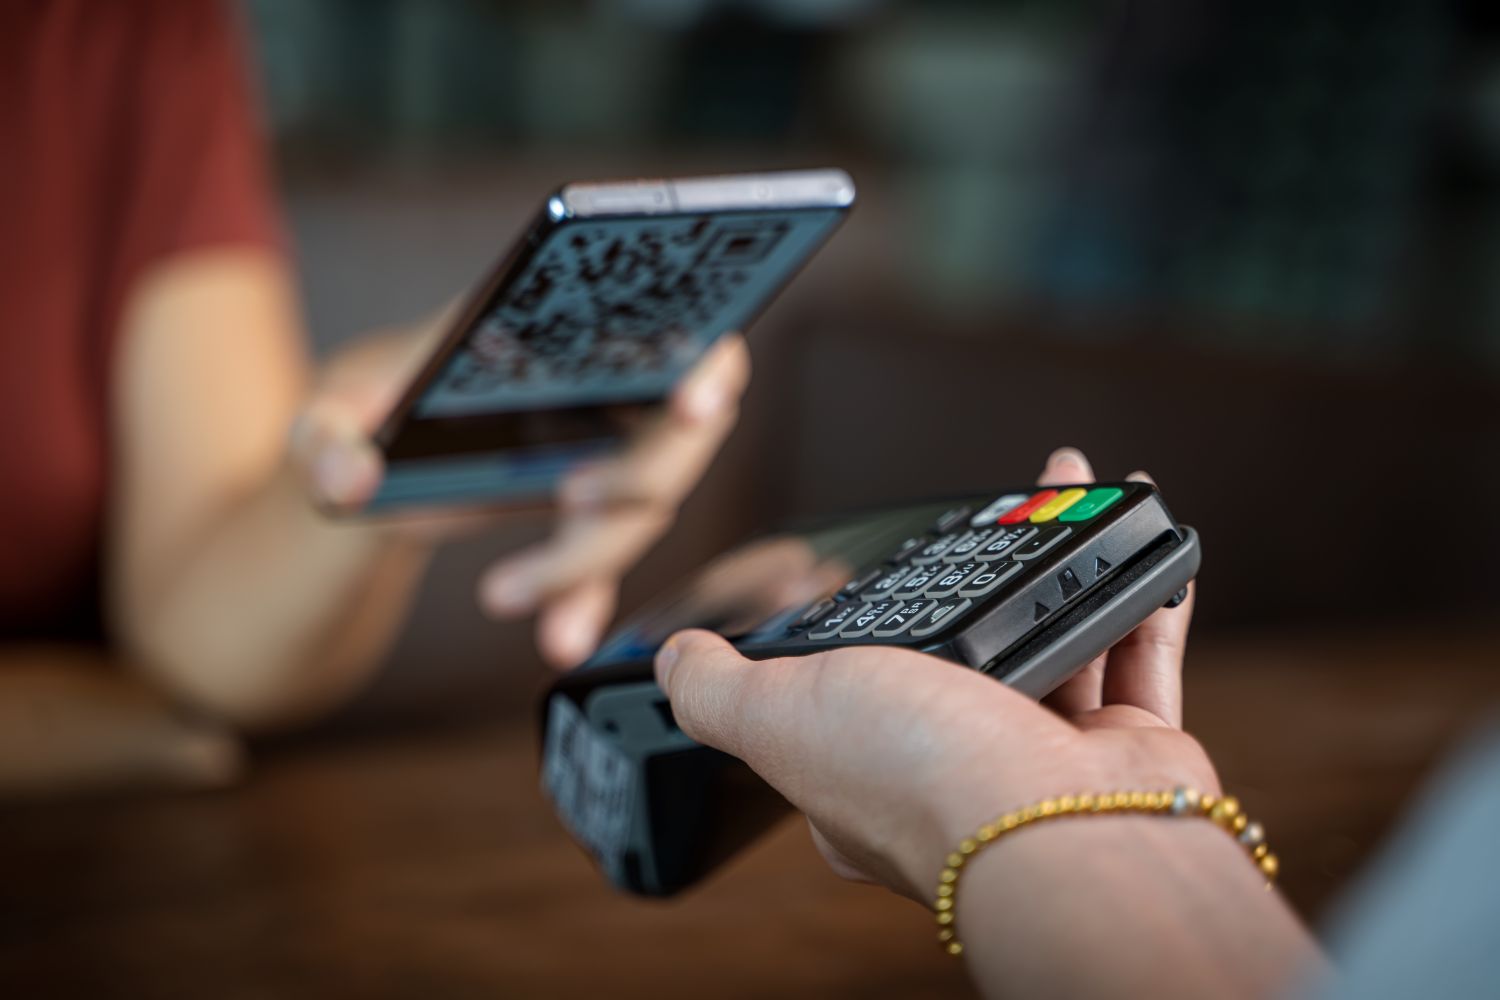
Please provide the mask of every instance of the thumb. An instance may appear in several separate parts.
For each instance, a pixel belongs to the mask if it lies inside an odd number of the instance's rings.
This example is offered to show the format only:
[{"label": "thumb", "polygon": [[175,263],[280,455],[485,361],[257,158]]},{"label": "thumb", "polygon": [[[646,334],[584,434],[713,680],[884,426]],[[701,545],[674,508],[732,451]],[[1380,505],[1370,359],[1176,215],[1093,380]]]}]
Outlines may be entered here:
[{"label": "thumb", "polygon": [[728,641],[713,633],[701,630],[688,630],[672,635],[658,652],[655,661],[656,679],[671,703],[674,717],[684,732],[699,742],[743,758],[747,743],[746,733],[750,726],[741,709],[747,705],[746,690],[763,664],[752,663],[740,654]]},{"label": "thumb", "polygon": [[360,508],[374,496],[383,474],[383,461],[379,452],[367,436],[353,410],[334,399],[325,398],[314,402],[305,409],[294,424],[289,441],[291,458],[310,493],[322,504],[342,508]]}]

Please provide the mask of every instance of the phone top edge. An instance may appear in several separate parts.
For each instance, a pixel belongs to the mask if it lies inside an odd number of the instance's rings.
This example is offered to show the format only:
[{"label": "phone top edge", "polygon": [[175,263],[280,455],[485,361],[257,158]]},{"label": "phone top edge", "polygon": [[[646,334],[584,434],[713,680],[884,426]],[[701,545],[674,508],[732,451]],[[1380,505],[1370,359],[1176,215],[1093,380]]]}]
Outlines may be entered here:
[{"label": "phone top edge", "polygon": [[602,183],[590,182],[565,184],[547,200],[547,218],[555,224],[572,219],[699,212],[827,208],[848,209],[854,202],[857,193],[851,175],[838,168],[668,179],[645,179]]}]

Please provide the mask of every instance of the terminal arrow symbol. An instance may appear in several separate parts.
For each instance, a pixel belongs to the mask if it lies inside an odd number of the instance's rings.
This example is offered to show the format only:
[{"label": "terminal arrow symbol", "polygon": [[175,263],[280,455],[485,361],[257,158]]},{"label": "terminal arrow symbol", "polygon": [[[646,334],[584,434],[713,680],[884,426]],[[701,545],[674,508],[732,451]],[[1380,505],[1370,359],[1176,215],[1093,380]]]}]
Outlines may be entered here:
[{"label": "terminal arrow symbol", "polygon": [[1034,612],[1034,622],[1040,622],[1051,613],[1051,609],[1048,608],[1040,602],[1036,602]]}]

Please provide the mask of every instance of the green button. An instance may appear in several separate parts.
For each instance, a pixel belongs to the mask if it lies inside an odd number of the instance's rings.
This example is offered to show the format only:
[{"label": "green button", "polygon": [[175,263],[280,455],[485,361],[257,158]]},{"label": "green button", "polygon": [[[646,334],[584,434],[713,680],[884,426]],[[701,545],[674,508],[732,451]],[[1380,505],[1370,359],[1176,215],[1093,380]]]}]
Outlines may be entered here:
[{"label": "green button", "polygon": [[1087,520],[1102,513],[1118,501],[1125,494],[1122,489],[1116,487],[1094,488],[1058,516],[1059,522],[1077,522]]}]

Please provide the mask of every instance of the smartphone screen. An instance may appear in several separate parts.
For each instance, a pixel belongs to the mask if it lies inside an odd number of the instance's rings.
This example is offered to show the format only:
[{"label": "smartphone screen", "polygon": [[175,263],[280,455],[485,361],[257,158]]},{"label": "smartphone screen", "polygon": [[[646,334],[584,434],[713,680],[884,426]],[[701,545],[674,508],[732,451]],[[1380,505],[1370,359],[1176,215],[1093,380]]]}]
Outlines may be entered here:
[{"label": "smartphone screen", "polygon": [[719,336],[745,327],[827,237],[845,213],[842,206],[571,218],[540,226],[463,317],[464,329],[420,381],[398,424],[383,436],[388,476],[372,507],[546,494],[571,465],[617,448],[643,410],[659,405]]}]

